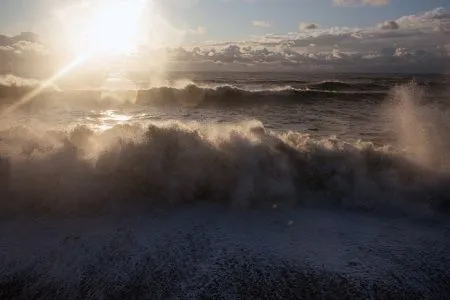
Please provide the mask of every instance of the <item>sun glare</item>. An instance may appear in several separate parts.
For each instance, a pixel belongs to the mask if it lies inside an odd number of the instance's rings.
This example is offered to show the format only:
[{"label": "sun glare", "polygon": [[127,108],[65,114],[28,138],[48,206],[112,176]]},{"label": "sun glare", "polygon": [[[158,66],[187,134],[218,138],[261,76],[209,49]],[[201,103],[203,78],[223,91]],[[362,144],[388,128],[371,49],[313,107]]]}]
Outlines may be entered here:
[{"label": "sun glare", "polygon": [[86,22],[76,46],[80,51],[85,53],[108,54],[121,54],[132,51],[138,45],[141,32],[142,32],[142,15],[146,4],[145,0],[118,0],[105,2],[93,8],[89,18]]}]

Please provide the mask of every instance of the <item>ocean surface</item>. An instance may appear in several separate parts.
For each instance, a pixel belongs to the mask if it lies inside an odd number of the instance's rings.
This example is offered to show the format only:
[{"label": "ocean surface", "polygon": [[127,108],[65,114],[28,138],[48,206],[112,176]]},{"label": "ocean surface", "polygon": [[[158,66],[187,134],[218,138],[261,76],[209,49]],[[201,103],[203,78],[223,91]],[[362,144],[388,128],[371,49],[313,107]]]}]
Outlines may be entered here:
[{"label": "ocean surface", "polygon": [[[404,104],[410,104],[419,109],[424,106],[440,109],[447,106],[448,87],[450,76],[442,75],[325,74],[267,73],[176,73],[160,79],[131,79],[122,74],[112,74],[89,87],[65,88],[58,88],[52,85],[17,110],[21,114],[13,114],[9,124],[16,122],[29,124],[36,120],[61,126],[86,125],[92,128],[105,129],[117,124],[135,122],[152,121],[156,122],[174,120],[216,124],[231,123],[256,120],[261,122],[265,129],[279,131],[294,131],[322,137],[333,136],[350,140],[363,140],[383,144],[396,143],[395,117],[388,113]],[[17,98],[33,88],[33,84],[28,82],[26,86],[13,82],[0,86],[0,95],[4,103],[14,103]],[[405,95],[395,95],[400,89],[405,89]]]},{"label": "ocean surface", "polygon": [[0,290],[1,297],[44,298],[54,294],[70,298],[112,298],[116,296],[153,295],[157,298],[190,298],[215,297],[227,299],[243,298],[369,299],[446,299],[450,291],[445,283],[449,278],[450,225],[448,221],[450,206],[450,126],[450,75],[246,73],[174,73],[161,78],[142,79],[135,75],[111,74],[98,84],[78,87],[50,84],[41,89],[35,82],[9,77],[0,81],[0,212],[3,218],[0,228]]}]

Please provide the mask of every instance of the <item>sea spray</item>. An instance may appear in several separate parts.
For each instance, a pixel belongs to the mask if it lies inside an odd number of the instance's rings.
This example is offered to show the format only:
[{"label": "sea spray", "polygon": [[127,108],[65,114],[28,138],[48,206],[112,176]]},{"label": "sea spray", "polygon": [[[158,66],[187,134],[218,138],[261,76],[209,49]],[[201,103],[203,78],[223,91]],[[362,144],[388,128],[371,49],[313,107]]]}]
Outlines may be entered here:
[{"label": "sea spray", "polygon": [[391,93],[391,109],[390,113],[392,118],[399,147],[403,148],[411,157],[413,161],[428,168],[441,172],[450,172],[450,158],[448,154],[448,149],[450,149],[450,120],[448,110],[442,108],[436,103],[432,103],[426,100],[425,91],[415,83],[412,83],[394,88]]},{"label": "sea spray", "polygon": [[175,205],[202,201],[217,202],[247,208],[285,203],[312,206],[338,206],[353,209],[407,213],[429,210],[438,210],[446,206],[448,181],[445,176],[416,164],[389,147],[378,147],[370,143],[349,143],[335,137],[318,139],[299,132],[276,133],[266,129],[258,122],[248,122],[225,125],[205,125],[193,122],[187,123],[173,121],[146,125],[119,125],[102,132],[95,132],[85,127],[79,127],[70,132],[49,131],[38,133],[29,128],[14,128],[0,132],[0,138],[7,147],[10,181],[7,187],[12,196],[1,201],[11,201],[22,210],[67,211],[89,210],[95,207],[104,209],[131,206],[137,202],[150,208],[156,205]]}]

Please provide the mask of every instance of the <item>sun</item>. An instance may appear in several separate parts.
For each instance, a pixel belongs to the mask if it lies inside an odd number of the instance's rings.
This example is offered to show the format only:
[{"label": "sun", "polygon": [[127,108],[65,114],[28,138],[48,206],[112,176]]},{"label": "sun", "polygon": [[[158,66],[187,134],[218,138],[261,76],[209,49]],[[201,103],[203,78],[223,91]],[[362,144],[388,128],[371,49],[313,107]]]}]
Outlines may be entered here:
[{"label": "sun", "polygon": [[94,18],[91,26],[91,30],[87,35],[87,43],[97,52],[116,53],[120,53],[132,50],[138,41],[140,28],[140,17],[142,10],[143,1],[121,1],[102,7],[100,7],[97,14],[94,14]]},{"label": "sun", "polygon": [[77,52],[93,54],[108,55],[122,54],[131,51],[137,47],[143,30],[142,26],[143,13],[148,8],[146,0],[112,0],[105,2],[100,2],[95,6],[90,8],[90,15],[84,18],[84,25],[79,32],[79,37],[76,41]]}]

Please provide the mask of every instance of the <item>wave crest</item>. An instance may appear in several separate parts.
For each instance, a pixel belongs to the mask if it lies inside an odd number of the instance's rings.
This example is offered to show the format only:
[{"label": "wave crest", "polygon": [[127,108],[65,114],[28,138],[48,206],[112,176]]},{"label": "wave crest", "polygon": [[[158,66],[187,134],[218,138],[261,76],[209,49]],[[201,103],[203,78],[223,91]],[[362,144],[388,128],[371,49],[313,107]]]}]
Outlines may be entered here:
[{"label": "wave crest", "polygon": [[336,99],[354,101],[365,99],[380,99],[380,92],[358,92],[356,91],[338,92],[330,90],[320,90],[300,89],[289,86],[250,90],[239,88],[235,86],[219,86],[212,88],[205,88],[194,85],[190,85],[182,89],[176,89],[168,87],[143,90],[138,91],[136,103],[141,104],[166,105],[191,105],[195,106],[204,105],[241,105],[273,102],[276,103],[289,101],[294,102],[301,102]]}]

